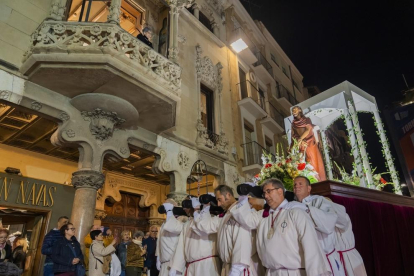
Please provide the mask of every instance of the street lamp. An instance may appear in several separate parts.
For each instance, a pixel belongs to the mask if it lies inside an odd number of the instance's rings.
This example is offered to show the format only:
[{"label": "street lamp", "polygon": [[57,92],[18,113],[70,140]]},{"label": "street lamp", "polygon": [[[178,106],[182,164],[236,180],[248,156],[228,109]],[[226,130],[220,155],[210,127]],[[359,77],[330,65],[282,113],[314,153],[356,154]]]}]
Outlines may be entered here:
[{"label": "street lamp", "polygon": [[247,37],[246,36],[241,28],[238,28],[233,31],[232,38],[230,41],[230,45],[236,53],[239,53],[244,50],[248,48],[248,46],[245,40],[242,39]]},{"label": "street lamp", "polygon": [[[198,182],[197,185],[197,191],[198,197],[200,194],[200,181],[201,181],[203,176],[206,175],[207,175],[207,167],[206,163],[202,160],[197,160],[193,165],[191,169],[191,172],[189,178],[192,179],[196,178]],[[208,189],[207,180],[206,178],[206,191],[208,194]],[[189,187],[188,189],[190,193],[190,186]],[[187,184],[191,185],[191,183],[189,183]]]}]

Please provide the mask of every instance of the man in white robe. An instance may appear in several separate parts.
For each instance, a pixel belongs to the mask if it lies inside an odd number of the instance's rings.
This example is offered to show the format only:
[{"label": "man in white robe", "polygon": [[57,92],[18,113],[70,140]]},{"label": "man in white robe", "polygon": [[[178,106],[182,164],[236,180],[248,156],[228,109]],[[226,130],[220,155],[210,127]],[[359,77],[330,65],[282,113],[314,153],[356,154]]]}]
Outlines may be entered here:
[{"label": "man in white robe", "polygon": [[[170,264],[171,269],[169,276],[175,276],[175,271],[179,272],[186,276],[200,276],[204,275],[213,276],[219,276],[221,271],[221,263],[216,246],[217,234],[207,234],[194,229],[194,222],[192,218],[189,218],[189,221],[184,226],[179,239],[178,245]],[[197,198],[192,198],[192,203],[195,210],[199,210],[200,204]]]},{"label": "man in white robe", "polygon": [[195,229],[208,235],[217,233],[217,245],[220,258],[223,263],[220,276],[257,276],[251,257],[252,255],[252,238],[251,231],[240,226],[232,217],[230,210],[236,206],[237,202],[234,196],[233,191],[229,186],[223,185],[219,185],[215,190],[215,195],[219,206],[221,206],[225,211],[225,213],[219,216],[212,217],[209,212],[209,206],[204,207],[200,214],[200,216],[194,219],[193,229]]},{"label": "man in white robe", "polygon": [[241,224],[243,228],[252,229],[257,229],[257,250],[264,266],[267,268],[266,276],[321,276],[332,275],[324,253],[320,247],[313,224],[309,216],[305,212],[306,207],[298,203],[289,203],[284,197],[285,190],[281,181],[277,179],[268,179],[263,184],[263,189],[265,198],[269,208],[252,213],[246,198],[241,198],[237,207],[232,209],[231,212],[235,220]]},{"label": "man in white robe", "polygon": [[334,276],[345,276],[345,272],[340,260],[340,256],[335,247],[335,227],[338,220],[338,216],[333,207],[332,202],[326,199],[325,197],[317,195],[311,195],[311,186],[310,181],[305,177],[299,176],[294,179],[294,190],[295,196],[298,201],[307,205],[309,214],[312,219],[321,246],[325,253]]},{"label": "man in white robe", "polygon": [[176,203],[169,198],[166,203],[163,204],[165,208],[167,217],[165,222],[161,226],[157,243],[156,251],[157,261],[157,269],[160,271],[159,276],[169,276],[170,264],[171,259],[177,247],[178,241],[185,222],[185,218],[181,217],[177,219],[174,217],[173,212],[174,204],[176,207]]},{"label": "man in white robe", "polygon": [[363,260],[360,254],[355,248],[355,240],[354,235],[352,229],[352,224],[344,206],[337,204],[332,202],[333,207],[338,216],[338,218],[335,229],[335,247],[340,256],[341,263],[344,268],[346,276],[365,276],[367,275]]}]

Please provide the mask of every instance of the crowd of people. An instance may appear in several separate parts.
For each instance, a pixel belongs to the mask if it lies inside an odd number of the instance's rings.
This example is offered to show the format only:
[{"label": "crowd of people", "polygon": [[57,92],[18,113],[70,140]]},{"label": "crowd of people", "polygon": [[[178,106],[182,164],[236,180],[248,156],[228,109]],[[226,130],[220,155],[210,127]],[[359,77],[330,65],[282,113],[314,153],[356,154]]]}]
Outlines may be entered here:
[{"label": "crowd of people", "polygon": [[[42,252],[46,257],[44,265],[44,276],[58,275],[65,276],[120,276],[174,276],[178,275],[193,276],[275,276],[294,275],[323,276],[327,275],[344,276],[365,276],[366,272],[362,258],[355,248],[355,242],[350,219],[344,207],[335,203],[324,197],[311,194],[311,185],[306,177],[296,177],[294,181],[294,199],[287,200],[285,196],[286,192],[282,181],[275,179],[268,179],[260,187],[250,188],[248,182],[238,186],[239,198],[235,198],[232,188],[221,184],[214,190],[214,195],[208,194],[197,197],[188,196],[180,208],[174,200],[168,198],[157,210],[167,216],[159,231],[154,225],[148,233],[123,231],[119,242],[108,227],[92,226],[90,233],[84,238],[85,256],[82,252],[80,244],[75,237],[75,226],[64,216],[59,218],[56,227],[45,236],[42,247]],[[8,233],[7,229],[0,229],[0,242],[1,262],[14,263],[21,271],[24,267],[27,245],[21,237],[16,238],[13,245],[7,242]]]},{"label": "crowd of people", "polygon": [[[268,178],[261,186],[259,199],[252,197],[256,192],[242,194],[236,199],[232,189],[225,185],[219,185],[215,190],[214,197],[190,197],[182,203],[187,216],[179,216],[175,202],[167,200],[159,210],[167,215],[166,222],[161,226],[157,251],[157,261],[161,276],[174,276],[178,275],[193,276],[258,276],[307,275],[364,276],[366,273],[362,258],[356,249],[351,222],[344,207],[335,203],[324,197],[311,194],[311,185],[306,177],[298,177],[294,179],[294,200],[288,201],[285,197],[285,189],[281,180]],[[221,214],[215,215],[218,206],[223,209]]]},{"label": "crowd of people", "polygon": [[3,272],[7,271],[8,274],[10,270],[10,275],[20,275],[24,271],[26,264],[26,255],[28,251],[28,242],[26,238],[22,236],[20,232],[9,234],[8,230],[4,228],[0,228],[0,276]]}]

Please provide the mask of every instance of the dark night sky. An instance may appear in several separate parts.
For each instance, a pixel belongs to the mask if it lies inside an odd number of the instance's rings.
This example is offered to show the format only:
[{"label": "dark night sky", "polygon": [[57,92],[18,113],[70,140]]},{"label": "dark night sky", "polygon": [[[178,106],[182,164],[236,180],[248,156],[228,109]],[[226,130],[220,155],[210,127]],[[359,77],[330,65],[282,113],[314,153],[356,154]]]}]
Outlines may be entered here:
[{"label": "dark night sky", "polygon": [[251,5],[245,0],[240,0],[254,18],[262,21],[304,77],[304,85],[316,85],[323,91],[342,82],[347,80],[376,97],[380,110],[388,103],[399,99],[400,91],[406,88],[401,74],[405,74],[409,86],[414,86],[414,0],[361,0],[357,1],[321,0],[250,0]]},{"label": "dark night sky", "polygon": [[[401,98],[401,91],[407,88],[401,75],[404,74],[410,87],[414,87],[414,0],[349,0],[240,0],[254,19],[261,20],[304,77],[304,86],[315,85],[322,91],[347,80],[375,97],[380,111],[388,104]],[[365,138],[368,144],[368,150],[373,167],[378,167],[377,172],[386,172],[380,149],[380,145],[376,135],[367,135],[367,131],[376,133],[369,118],[360,119],[362,128],[365,132]]]}]

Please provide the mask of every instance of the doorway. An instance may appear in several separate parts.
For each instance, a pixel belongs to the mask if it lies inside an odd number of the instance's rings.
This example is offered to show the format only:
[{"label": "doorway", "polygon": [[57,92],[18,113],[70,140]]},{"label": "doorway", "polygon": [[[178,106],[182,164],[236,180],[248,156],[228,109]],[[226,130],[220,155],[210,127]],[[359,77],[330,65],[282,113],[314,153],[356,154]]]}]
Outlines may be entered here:
[{"label": "doorway", "polygon": [[14,238],[18,237],[22,237],[27,239],[29,245],[27,254],[26,255],[26,264],[24,273],[21,275],[25,276],[40,275],[41,263],[41,248],[46,229],[47,223],[49,221],[51,212],[32,209],[27,209],[12,207],[0,207],[0,227],[5,228],[9,230],[9,238],[12,246]]},{"label": "doorway", "polygon": [[132,194],[121,192],[122,199],[118,202],[111,201],[110,199],[106,199],[104,209],[107,214],[106,218],[102,220],[102,225],[111,229],[114,236],[121,238],[120,235],[123,231],[127,230],[131,232],[131,234],[139,230],[144,232],[149,230],[149,225],[148,220],[150,212],[150,208],[148,207],[143,208],[138,205],[141,199],[141,195]]}]

